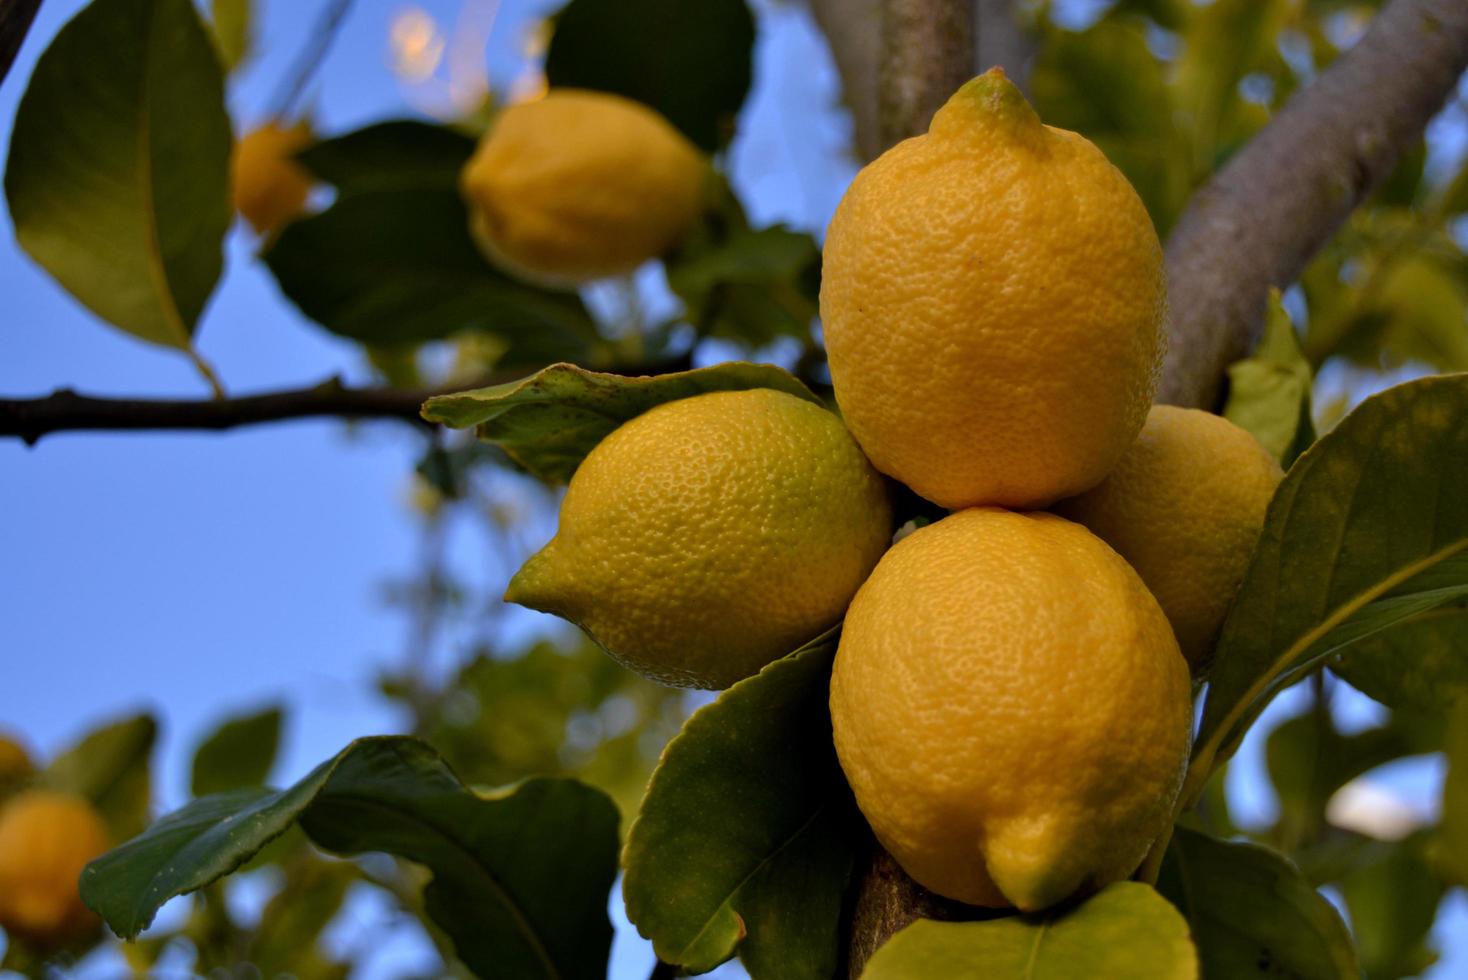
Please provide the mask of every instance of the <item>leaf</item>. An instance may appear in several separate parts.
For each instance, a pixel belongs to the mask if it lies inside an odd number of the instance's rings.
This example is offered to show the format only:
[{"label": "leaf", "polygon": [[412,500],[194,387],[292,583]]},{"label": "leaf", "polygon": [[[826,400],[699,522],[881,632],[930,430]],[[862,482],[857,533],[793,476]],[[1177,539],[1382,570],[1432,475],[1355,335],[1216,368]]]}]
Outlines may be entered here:
[{"label": "leaf", "polygon": [[318,846],[344,855],[380,850],[425,865],[435,876],[424,892],[429,916],[450,936],[463,963],[481,976],[591,978],[603,975],[612,935],[605,902],[615,875],[617,813],[604,794],[572,780],[534,779],[490,797],[469,792],[426,744],[404,736],[359,739],[286,791],[238,790],[202,798],[155,823],[147,832],[88,865],[81,879],[82,898],[123,938],[136,937],[166,900],[198,889],[231,872],[297,821]]},{"label": "leaf", "polygon": [[301,980],[308,969],[329,972],[342,965],[324,961],[318,939],[336,916],[350,886],[360,880],[356,867],[348,863],[318,859],[304,845],[283,864],[283,881],[280,890],[265,907],[250,939],[247,959],[263,977],[291,976]]},{"label": "leaf", "polygon": [[623,890],[628,917],[654,946],[659,958],[695,973],[707,971],[738,952],[753,980],[828,980],[839,962],[842,901],[853,858],[849,830],[853,805],[835,757],[826,705],[830,664],[837,644],[832,632],[733,686],[692,716],[665,751],[625,845]]},{"label": "leaf", "polygon": [[401,344],[427,341],[470,330],[494,333],[511,342],[505,357],[506,366],[536,364],[564,357],[583,357],[597,338],[595,326],[578,296],[522,284],[489,267],[469,238],[467,214],[456,190],[373,190],[341,196],[326,212],[291,222],[264,256],[285,294],[308,316],[338,335],[371,344]]},{"label": "leaf", "polygon": [[1183,918],[1148,885],[1122,881],[1108,887],[1086,901],[1052,918],[1017,916],[977,922],[942,922],[921,918],[896,933],[868,962],[861,980],[928,980],[944,976],[1024,980],[1192,980],[1198,976],[1197,958]]},{"label": "leaf", "polygon": [[1457,602],[1435,608],[1394,629],[1362,639],[1332,658],[1330,668],[1359,690],[1378,701],[1401,711],[1444,713],[1468,698],[1468,604]]},{"label": "leaf", "polygon": [[1451,601],[1468,596],[1468,482],[1468,429],[1460,423],[1468,412],[1468,375],[1421,379],[1370,397],[1295,462],[1272,500],[1257,549],[1222,631],[1201,724],[1189,790],[1232,750],[1253,718],[1277,692],[1331,655],[1364,638],[1403,625]]},{"label": "leaf", "polygon": [[78,742],[58,755],[40,777],[42,784],[53,789],[87,798],[102,813],[114,840],[122,840],[139,832],[148,825],[151,788],[150,762],[158,726],[150,715],[143,714],[105,725],[91,731]]},{"label": "leaf", "polygon": [[1391,263],[1368,302],[1366,309],[1350,321],[1338,347],[1338,352],[1368,367],[1394,367],[1413,361],[1429,364],[1442,371],[1468,371],[1468,289],[1450,269],[1424,255],[1414,255]]},{"label": "leaf", "polygon": [[318,178],[335,186],[340,193],[405,190],[432,190],[457,192],[459,173],[472,155],[476,144],[472,137],[449,127],[409,120],[382,122],[316,143],[297,154],[297,158]]},{"label": "leaf", "polygon": [[532,474],[548,482],[565,482],[599,441],[623,423],[660,404],[709,392],[771,388],[820,404],[818,398],[786,370],[770,365],[734,362],[699,369],[647,377],[627,377],[589,371],[570,364],[554,364],[525,379],[501,385],[431,398],[424,404],[424,418],[458,428],[477,426],[479,437],[497,445]]},{"label": "leaf", "polygon": [[198,748],[193,759],[191,783],[191,794],[196,797],[237,789],[264,785],[274,763],[279,742],[282,713],[280,707],[272,707],[257,713],[228,719],[211,733]]},{"label": "leaf", "polygon": [[1252,356],[1229,366],[1229,395],[1224,414],[1226,418],[1252,433],[1283,466],[1288,467],[1315,439],[1310,409],[1311,371],[1289,317],[1282,304],[1277,290],[1271,290],[1263,335]]},{"label": "leaf", "polygon": [[1257,844],[1219,840],[1183,826],[1176,827],[1157,887],[1187,917],[1205,978],[1279,977],[1300,980],[1359,980],[1360,971],[1348,931],[1333,906],[1321,896],[1285,858]]},{"label": "leaf", "polygon": [[619,94],[652,106],[703,149],[713,151],[728,141],[735,117],[750,86],[755,21],[744,0],[703,0],[695,5],[679,0],[571,0],[557,15],[544,64],[550,86],[587,88]]},{"label": "leaf", "polygon": [[675,257],[667,266],[669,287],[686,303],[686,317],[702,335],[727,337],[759,347],[782,335],[806,337],[816,315],[821,251],[811,236],[777,225],[755,231],[744,229],[735,232],[724,242],[698,254]]},{"label": "leaf", "polygon": [[223,99],[223,80],[214,47],[190,0],[95,0],[60,30],[38,63],[15,120],[4,185],[18,241],[27,252],[86,307],[116,327],[151,342],[185,350],[222,267],[222,242],[231,218],[228,176],[231,136]]},{"label": "leaf", "polygon": [[227,72],[232,72],[250,56],[253,43],[253,21],[252,0],[211,0],[210,6],[212,18],[213,32],[222,65]]},{"label": "leaf", "polygon": [[1396,980],[1422,973],[1438,959],[1428,940],[1446,887],[1434,874],[1425,854],[1425,835],[1419,834],[1397,842],[1372,841],[1364,862],[1341,881],[1340,888],[1348,908],[1361,961],[1368,980]]},{"label": "leaf", "polygon": [[1455,885],[1468,886],[1468,707],[1459,704],[1449,717],[1445,749],[1448,768],[1441,792],[1440,823],[1433,851],[1433,857],[1441,875]]},{"label": "leaf", "polygon": [[1290,5],[1282,0],[1219,0],[1194,11],[1183,33],[1183,44],[1176,71],[1176,103],[1192,126],[1198,166],[1212,170],[1225,135],[1243,104],[1238,92],[1239,82],[1249,73],[1260,68],[1267,57],[1278,57],[1271,46],[1290,12]]}]

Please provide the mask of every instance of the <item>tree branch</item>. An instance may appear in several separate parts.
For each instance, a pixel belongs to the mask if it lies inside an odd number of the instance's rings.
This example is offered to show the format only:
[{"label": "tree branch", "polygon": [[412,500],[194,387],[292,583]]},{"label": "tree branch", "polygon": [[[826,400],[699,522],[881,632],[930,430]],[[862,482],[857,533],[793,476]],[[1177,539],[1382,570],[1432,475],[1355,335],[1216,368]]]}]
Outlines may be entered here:
[{"label": "tree branch", "polygon": [[8,0],[0,6],[0,82],[4,81],[40,7],[41,0]]},{"label": "tree branch", "polygon": [[932,116],[957,89],[974,75],[975,0],[881,0],[881,53],[878,78],[879,136],[884,147],[926,132]]},{"label": "tree branch", "polygon": [[1461,0],[1394,0],[1380,12],[1362,38],[1301,92],[1197,193],[1171,235],[1166,249],[1170,297],[1169,350],[1158,400],[1174,404],[1213,408],[1226,365],[1246,355],[1258,335],[1269,286],[1288,287],[1356,206],[1392,168],[1401,152],[1420,136],[1468,66],[1468,5]]}]

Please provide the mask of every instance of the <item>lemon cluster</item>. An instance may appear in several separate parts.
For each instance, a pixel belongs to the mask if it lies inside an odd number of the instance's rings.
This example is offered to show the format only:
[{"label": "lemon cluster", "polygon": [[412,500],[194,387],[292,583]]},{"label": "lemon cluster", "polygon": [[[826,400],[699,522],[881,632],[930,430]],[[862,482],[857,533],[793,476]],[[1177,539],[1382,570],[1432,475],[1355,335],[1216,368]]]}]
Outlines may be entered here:
[{"label": "lemon cluster", "polygon": [[[592,450],[570,481],[556,537],[512,579],[507,599],[571,619],[626,665],[665,683],[718,688],[738,680],[844,619],[831,682],[830,709],[837,754],[859,805],[879,840],[917,881],[950,899],[1034,911],[1131,875],[1170,820],[1190,748],[1193,676],[1201,672],[1252,551],[1281,470],[1249,433],[1210,413],[1152,405],[1164,346],[1165,289],[1161,249],[1144,207],[1124,177],[1082,136],[1047,127],[997,68],[963,86],[935,116],[929,133],[900,143],[860,172],[840,204],[826,239],[820,306],[839,416],[799,396],[767,390],[711,393],[665,404],[626,423]],[[892,542],[892,514],[881,472],[952,513]]]}]

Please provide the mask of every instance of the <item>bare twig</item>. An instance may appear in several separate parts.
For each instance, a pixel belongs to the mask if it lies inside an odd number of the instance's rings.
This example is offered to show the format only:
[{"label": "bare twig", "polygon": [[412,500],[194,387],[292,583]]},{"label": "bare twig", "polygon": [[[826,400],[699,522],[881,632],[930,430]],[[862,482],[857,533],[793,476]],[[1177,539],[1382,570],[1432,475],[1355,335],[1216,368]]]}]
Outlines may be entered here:
[{"label": "bare twig", "polygon": [[4,81],[40,7],[41,0],[7,0],[0,4],[0,82]]},{"label": "bare twig", "polygon": [[1285,107],[1274,120],[1197,193],[1170,237],[1167,250],[1171,312],[1168,357],[1159,399],[1173,404],[1213,407],[1226,365],[1245,355],[1258,335],[1269,286],[1286,287],[1422,131],[1468,67],[1468,5],[1459,0],[1394,0],[1377,16],[1363,37]]},{"label": "bare twig", "polygon": [[271,118],[284,119],[294,112],[299,100],[328,53],[352,4],[352,0],[327,0],[327,4],[299,54],[269,102]]},{"label": "bare twig", "polygon": [[881,0],[881,51],[878,80],[879,134],[884,147],[925,132],[934,113],[974,72],[975,0]]}]

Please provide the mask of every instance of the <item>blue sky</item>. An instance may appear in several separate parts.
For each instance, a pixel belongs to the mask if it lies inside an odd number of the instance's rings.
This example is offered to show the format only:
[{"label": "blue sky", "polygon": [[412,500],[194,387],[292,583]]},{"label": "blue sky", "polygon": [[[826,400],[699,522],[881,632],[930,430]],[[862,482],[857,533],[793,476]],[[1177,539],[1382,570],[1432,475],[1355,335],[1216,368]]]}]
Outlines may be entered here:
[{"label": "blue sky", "polygon": [[[47,755],[106,717],[148,708],[164,723],[157,784],[165,806],[182,802],[189,749],[223,713],[283,700],[291,711],[277,781],[291,781],[358,735],[396,731],[402,721],[371,688],[372,677],[402,654],[408,623],[381,601],[383,584],[413,571],[418,528],[404,502],[421,438],[397,425],[304,421],[219,434],[61,434],[32,447],[0,441],[0,609],[6,626],[0,656],[6,679],[0,721]],[[844,154],[849,124],[836,108],[837,84],[821,40],[798,5],[762,3],[754,89],[727,164],[754,220],[822,230],[855,168]],[[17,249],[7,221],[0,239],[0,293],[6,353],[0,360],[0,394],[39,395],[65,384],[89,393],[203,397],[208,391],[185,359],[111,330],[84,311]],[[199,346],[233,392],[306,384],[336,373],[361,381],[367,376],[355,350],[307,322],[282,297],[253,255],[254,240],[238,227],[229,239],[227,272],[199,330]],[[329,133],[409,112],[401,84],[387,68],[389,24],[400,4],[358,3],[310,93],[318,129]],[[231,85],[230,101],[237,128],[256,122],[321,3],[261,2],[260,53]],[[519,74],[524,25],[559,5],[553,0],[504,0],[490,43],[490,76],[502,86]],[[0,95],[0,138],[6,142],[18,100],[40,50],[83,0],[48,0]],[[388,977],[425,962],[426,952],[405,933],[372,956],[362,976]],[[385,906],[365,896],[354,902],[333,934],[341,949],[354,948],[365,930],[384,929]],[[1395,791],[1428,808],[1442,772],[1434,763],[1413,763],[1384,779]],[[1264,817],[1270,807],[1254,746],[1245,749],[1235,775],[1244,813]],[[645,977],[651,959],[646,944],[620,929],[613,976]],[[419,5],[447,26],[458,16],[458,0],[433,0]],[[469,568],[481,562],[473,539],[457,542],[450,560]],[[1468,975],[1468,948],[1433,975]],[[1362,698],[1347,707],[1357,722],[1372,717]],[[1460,897],[1454,919],[1460,933],[1465,915]]]}]

